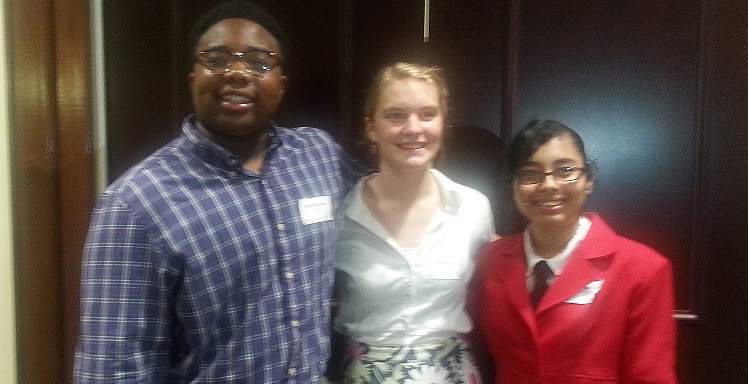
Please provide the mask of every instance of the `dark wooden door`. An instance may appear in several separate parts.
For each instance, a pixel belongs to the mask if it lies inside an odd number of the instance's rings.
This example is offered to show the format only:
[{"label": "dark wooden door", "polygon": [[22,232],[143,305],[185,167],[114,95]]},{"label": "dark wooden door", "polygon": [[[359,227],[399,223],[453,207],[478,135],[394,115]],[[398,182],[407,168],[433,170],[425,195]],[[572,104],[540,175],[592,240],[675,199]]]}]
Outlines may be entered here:
[{"label": "dark wooden door", "polygon": [[700,50],[700,2],[696,0],[681,0],[677,2],[619,1],[520,1],[517,45],[514,53],[517,59],[515,98],[516,110],[511,127],[515,130],[534,117],[551,118],[565,123],[579,132],[599,166],[599,182],[590,198],[588,209],[600,212],[621,234],[651,245],[672,260],[675,268],[678,309],[692,311],[695,305],[693,288],[690,280],[693,276],[693,223],[695,215],[694,193],[700,162],[700,128],[697,119]]},{"label": "dark wooden door", "polygon": [[748,261],[748,202],[746,190],[748,186],[748,73],[748,6],[742,1],[707,0],[702,3],[701,37],[703,46],[698,109],[702,138],[701,154],[702,166],[698,175],[696,208],[699,213],[696,223],[699,230],[695,233],[698,298],[702,321],[700,325],[703,335],[702,341],[697,347],[701,352],[694,367],[702,372],[702,383],[748,383]]},{"label": "dark wooden door", "polygon": [[[589,210],[598,211],[618,232],[656,248],[674,263],[678,330],[678,375],[681,383],[746,383],[745,317],[746,313],[745,276],[726,269],[736,264],[745,272],[746,201],[730,191],[748,186],[745,176],[745,138],[746,70],[736,62],[746,63],[746,28],[737,21],[746,19],[746,7],[713,1],[686,0],[672,1],[569,1],[523,0],[511,2],[513,18],[510,57],[514,81],[510,99],[516,108],[510,119],[513,131],[536,116],[560,120],[579,131],[600,167],[599,182],[589,201]],[[722,166],[738,167],[737,174]],[[741,276],[732,282],[727,276]],[[734,295],[727,288],[738,288]]]}]

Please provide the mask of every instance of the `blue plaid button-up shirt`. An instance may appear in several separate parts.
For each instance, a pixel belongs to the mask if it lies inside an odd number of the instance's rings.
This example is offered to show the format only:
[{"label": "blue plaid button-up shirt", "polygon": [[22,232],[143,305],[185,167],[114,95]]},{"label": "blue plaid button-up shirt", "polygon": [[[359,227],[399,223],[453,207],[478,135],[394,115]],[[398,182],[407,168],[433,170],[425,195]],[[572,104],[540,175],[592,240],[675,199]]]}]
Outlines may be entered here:
[{"label": "blue plaid button-up shirt", "polygon": [[269,145],[261,175],[246,171],[232,154],[203,137],[196,129],[193,116],[185,120],[181,135],[123,175],[102,194],[94,211],[83,257],[81,311],[81,329],[75,361],[75,382],[124,382],[317,383],[323,374],[329,353],[329,305],[337,230],[331,214],[336,211],[347,187],[358,177],[356,168],[326,132],[311,128],[271,128]]}]

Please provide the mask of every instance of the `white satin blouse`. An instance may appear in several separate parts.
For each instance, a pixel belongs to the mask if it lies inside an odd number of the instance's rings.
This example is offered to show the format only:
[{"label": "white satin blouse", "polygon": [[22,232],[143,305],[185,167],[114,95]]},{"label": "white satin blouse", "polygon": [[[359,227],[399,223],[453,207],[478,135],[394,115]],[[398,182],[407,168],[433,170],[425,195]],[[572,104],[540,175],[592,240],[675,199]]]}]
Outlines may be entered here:
[{"label": "white satin blouse", "polygon": [[467,286],[475,267],[475,256],[480,248],[492,239],[494,232],[492,212],[487,197],[475,190],[452,181],[440,172],[432,169],[442,189],[444,206],[434,217],[422,244],[415,248],[401,249],[373,216],[362,200],[362,190],[365,180],[360,180],[345,200],[336,257],[336,290],[339,300],[338,314],[333,322],[336,330],[361,343],[382,346],[417,345],[439,343],[456,334],[470,332],[472,325],[465,308]]}]

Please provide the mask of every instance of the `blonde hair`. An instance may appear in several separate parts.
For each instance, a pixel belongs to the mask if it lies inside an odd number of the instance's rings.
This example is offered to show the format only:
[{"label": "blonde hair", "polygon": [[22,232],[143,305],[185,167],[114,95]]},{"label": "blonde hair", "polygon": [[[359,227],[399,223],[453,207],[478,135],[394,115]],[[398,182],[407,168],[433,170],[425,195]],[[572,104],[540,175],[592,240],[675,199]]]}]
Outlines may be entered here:
[{"label": "blonde hair", "polygon": [[385,88],[394,82],[400,80],[414,79],[419,81],[423,81],[436,87],[439,97],[438,101],[440,112],[445,119],[447,115],[447,108],[448,92],[445,80],[441,76],[439,68],[410,63],[399,62],[382,68],[375,77],[370,86],[368,92],[364,105],[364,117],[373,118],[379,103],[381,95]]}]

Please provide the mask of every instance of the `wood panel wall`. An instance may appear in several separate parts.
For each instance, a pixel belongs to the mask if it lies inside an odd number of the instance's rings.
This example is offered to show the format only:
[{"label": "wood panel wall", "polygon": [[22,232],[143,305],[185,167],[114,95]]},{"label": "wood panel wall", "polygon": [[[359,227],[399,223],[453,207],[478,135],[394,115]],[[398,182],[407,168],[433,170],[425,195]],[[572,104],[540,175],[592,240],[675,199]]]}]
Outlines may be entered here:
[{"label": "wood panel wall", "polygon": [[[60,261],[57,243],[59,224],[56,219],[59,208],[57,177],[57,141],[55,96],[54,54],[39,54],[39,52],[54,52],[53,23],[54,15],[47,1],[40,0],[24,5],[13,3],[9,13],[12,34],[9,39],[11,88],[10,97],[13,106],[11,114],[11,141],[18,144],[12,154],[13,173],[12,177],[15,238],[15,250],[17,309],[18,361],[21,366],[18,377],[20,382],[38,379],[36,372],[48,377],[62,378],[62,342],[60,290]],[[34,30],[34,34],[22,32]]]},{"label": "wood panel wall", "polygon": [[698,177],[701,170],[703,153],[701,139],[703,129],[698,118],[701,53],[701,2],[697,0],[661,2],[600,0],[593,2],[581,0],[560,1],[525,0],[516,2],[513,12],[517,14],[515,49],[516,71],[515,75],[513,131],[533,118],[542,117],[561,121],[579,132],[584,140],[589,155],[596,160],[599,169],[597,183],[588,201],[587,210],[598,212],[620,234],[651,246],[671,260],[675,274],[676,304],[679,326],[679,376],[682,383],[701,383],[693,366],[698,351],[694,323],[699,321],[698,295],[702,293],[696,283],[697,240],[699,211],[694,201],[702,181]]}]

